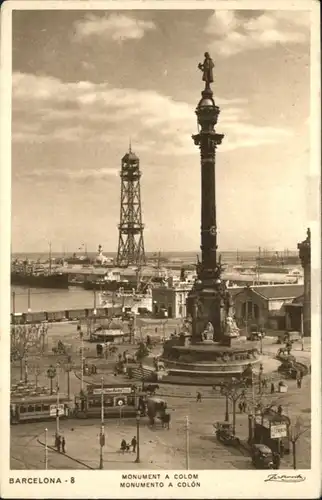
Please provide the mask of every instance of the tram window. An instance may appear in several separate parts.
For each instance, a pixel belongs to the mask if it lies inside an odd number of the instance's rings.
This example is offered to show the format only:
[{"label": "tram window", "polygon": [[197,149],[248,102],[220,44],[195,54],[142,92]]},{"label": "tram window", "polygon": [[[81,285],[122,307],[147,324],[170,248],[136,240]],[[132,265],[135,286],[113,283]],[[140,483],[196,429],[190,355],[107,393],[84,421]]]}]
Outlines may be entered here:
[{"label": "tram window", "polygon": [[35,409],[34,405],[28,405],[27,410],[28,413],[32,413],[36,410]]},{"label": "tram window", "polygon": [[41,404],[39,405],[35,405],[35,411],[37,412],[41,412],[42,410],[42,405]]},{"label": "tram window", "polygon": [[47,404],[45,405],[43,405],[43,411],[49,411],[49,405]]},{"label": "tram window", "polygon": [[110,397],[109,397],[105,399],[105,406],[112,407],[114,406],[114,399]]},{"label": "tram window", "polygon": [[92,406],[95,407],[100,407],[101,405],[101,401],[100,399],[96,399],[92,401]]},{"label": "tram window", "polygon": [[129,396],[127,399],[127,404],[130,406],[135,406],[135,397]]},{"label": "tram window", "polygon": [[24,406],[20,406],[19,409],[20,414],[25,412],[26,410],[26,408]]}]

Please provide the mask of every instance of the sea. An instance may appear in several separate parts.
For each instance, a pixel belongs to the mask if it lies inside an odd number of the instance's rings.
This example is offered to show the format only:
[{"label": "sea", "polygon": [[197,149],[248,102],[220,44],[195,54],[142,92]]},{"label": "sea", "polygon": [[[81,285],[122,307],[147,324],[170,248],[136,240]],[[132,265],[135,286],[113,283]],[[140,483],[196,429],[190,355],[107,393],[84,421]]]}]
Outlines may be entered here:
[{"label": "sea", "polygon": [[[15,310],[17,313],[22,312],[27,312],[29,307],[32,312],[45,311],[52,311],[87,308],[91,308],[95,306],[96,299],[96,306],[99,307],[99,296],[94,297],[94,292],[89,290],[85,290],[80,287],[70,287],[66,290],[52,289],[33,288],[17,286],[11,286],[11,293],[15,291]],[[230,267],[238,263],[247,263],[247,265],[255,264],[255,260],[258,254],[256,251],[222,251],[222,263]],[[162,252],[161,256],[177,263],[188,264],[196,263],[197,256],[197,252]],[[44,261],[49,255],[45,253],[34,253],[13,253],[12,258],[35,260],[39,259]],[[146,258],[156,258],[157,253],[147,253]],[[117,254],[113,253],[103,252],[108,257],[115,258]],[[62,257],[61,253],[52,253],[52,258],[57,258]],[[98,254],[95,252],[88,252],[88,256],[93,258]],[[296,255],[296,252],[289,252],[289,255]]]}]

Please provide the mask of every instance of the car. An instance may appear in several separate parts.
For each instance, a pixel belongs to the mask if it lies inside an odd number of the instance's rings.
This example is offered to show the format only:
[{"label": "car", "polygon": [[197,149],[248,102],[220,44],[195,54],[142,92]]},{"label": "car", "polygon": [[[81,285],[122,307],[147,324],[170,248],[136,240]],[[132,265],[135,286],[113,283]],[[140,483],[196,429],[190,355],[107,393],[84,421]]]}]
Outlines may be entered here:
[{"label": "car", "polygon": [[253,444],[252,447],[251,453],[252,459],[252,463],[255,467],[257,469],[273,469],[274,467],[273,456],[272,450],[267,446],[263,444]]},{"label": "car", "polygon": [[230,446],[239,446],[240,442],[239,438],[235,436],[234,432],[233,431],[233,425],[228,422],[216,422],[214,426],[216,430],[215,432],[216,438],[224,444]]},{"label": "car", "polygon": [[249,332],[247,336],[247,340],[253,341],[257,340],[264,339],[266,334],[265,330],[261,327],[257,327],[259,326],[255,324],[251,325],[250,326]]}]

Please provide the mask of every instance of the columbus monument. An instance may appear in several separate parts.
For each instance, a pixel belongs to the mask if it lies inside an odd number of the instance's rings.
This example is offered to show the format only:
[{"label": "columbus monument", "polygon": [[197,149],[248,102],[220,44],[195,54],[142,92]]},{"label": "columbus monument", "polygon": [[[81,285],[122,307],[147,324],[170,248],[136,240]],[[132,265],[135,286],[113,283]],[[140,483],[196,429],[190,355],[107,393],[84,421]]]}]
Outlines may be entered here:
[{"label": "columbus monument", "polygon": [[234,375],[242,373],[247,365],[258,362],[258,354],[256,346],[251,342],[242,341],[239,337],[239,330],[235,323],[233,315],[233,305],[229,291],[222,279],[222,266],[217,243],[216,190],[216,179],[215,172],[217,147],[221,145],[224,135],[215,131],[220,111],[215,102],[211,85],[214,81],[214,62],[207,51],[203,63],[198,63],[198,68],[201,72],[204,85],[196,111],[199,132],[192,136],[195,145],[199,147],[201,160],[201,259],[197,265],[197,278],[187,300],[188,323],[189,327],[176,338],[172,339],[165,343],[163,357],[170,374],[193,375],[201,374],[213,376],[217,374]]}]

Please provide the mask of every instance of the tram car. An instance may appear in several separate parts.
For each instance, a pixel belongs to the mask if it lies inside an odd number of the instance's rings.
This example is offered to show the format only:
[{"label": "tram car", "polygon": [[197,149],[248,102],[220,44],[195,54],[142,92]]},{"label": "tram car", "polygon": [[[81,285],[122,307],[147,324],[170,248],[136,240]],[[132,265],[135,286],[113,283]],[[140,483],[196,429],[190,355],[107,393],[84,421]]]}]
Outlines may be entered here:
[{"label": "tram car", "polygon": [[[41,396],[13,397],[10,404],[10,424],[16,424],[24,422],[39,420],[54,420],[57,416],[57,395],[45,395]],[[71,400],[64,396],[60,396],[58,404],[58,414],[60,418],[67,418],[73,413],[73,405]]]},{"label": "tram car", "polygon": [[101,385],[92,384],[87,386],[87,392],[80,396],[75,396],[75,417],[80,418],[98,418],[101,416],[102,402],[102,389],[103,391],[103,395],[104,417],[117,417],[121,418],[126,417],[131,417],[136,415],[138,406],[138,396],[135,385],[103,385],[103,390]]}]

